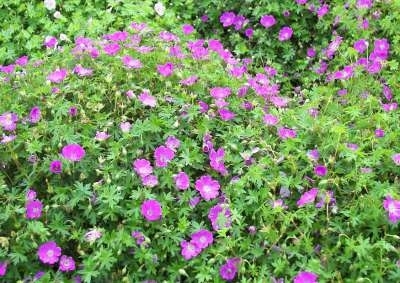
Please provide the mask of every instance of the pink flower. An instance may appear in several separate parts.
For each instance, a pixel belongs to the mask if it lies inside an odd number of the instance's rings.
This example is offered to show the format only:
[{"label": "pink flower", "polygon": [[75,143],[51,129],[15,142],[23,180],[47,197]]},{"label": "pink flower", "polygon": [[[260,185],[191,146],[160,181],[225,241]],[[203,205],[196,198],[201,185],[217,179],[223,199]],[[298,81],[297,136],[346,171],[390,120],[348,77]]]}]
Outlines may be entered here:
[{"label": "pink flower", "polygon": [[212,178],[212,177],[208,175],[205,175],[196,180],[195,184],[195,188],[206,201],[208,201],[215,198],[219,195],[220,185],[218,181],[213,179]]},{"label": "pink flower", "polygon": [[163,65],[157,65],[157,69],[160,74],[161,75],[165,77],[171,76],[172,75],[174,70],[174,66],[173,63],[169,62],[168,62]]},{"label": "pink flower", "polygon": [[180,242],[181,248],[181,254],[184,258],[185,260],[189,260],[192,258],[196,257],[201,251],[201,249],[194,243],[192,241],[188,242],[184,240]]},{"label": "pink flower", "polygon": [[5,275],[7,271],[7,264],[8,266],[7,262],[0,262],[0,277],[6,276]]},{"label": "pink flower", "polygon": [[15,65],[16,64],[22,67],[27,65],[28,63],[28,56],[23,56],[19,58],[15,61]]},{"label": "pink flower", "polygon": [[312,188],[312,189],[302,194],[301,198],[297,201],[297,205],[298,207],[302,207],[306,205],[307,204],[314,202],[317,195],[319,191],[318,188]]},{"label": "pink flower", "polygon": [[174,176],[174,179],[176,187],[180,190],[185,190],[189,188],[190,184],[189,176],[184,172],[180,172]]},{"label": "pink flower", "polygon": [[265,15],[263,16],[262,16],[260,20],[260,24],[264,26],[264,27],[268,29],[269,28],[276,24],[276,18],[275,20],[274,16],[270,15]]},{"label": "pink flower", "polygon": [[182,27],[182,30],[185,35],[189,35],[195,31],[194,27],[192,25],[188,24],[184,24]]},{"label": "pink flower", "polygon": [[319,176],[325,176],[327,173],[327,168],[325,166],[321,165],[316,165],[314,168],[314,173]]},{"label": "pink flower", "polygon": [[309,150],[307,153],[308,158],[309,158],[314,161],[317,161],[319,158],[319,151],[316,149],[312,149],[314,150]]},{"label": "pink flower", "polygon": [[62,148],[62,156],[66,159],[74,162],[75,161],[79,161],[84,157],[86,153],[82,146],[81,146],[78,144],[68,144]]},{"label": "pink flower", "polygon": [[183,78],[180,82],[180,84],[187,86],[190,86],[194,84],[197,80],[199,78],[195,75],[191,76],[187,77],[189,78],[184,79]]},{"label": "pink flower", "polygon": [[0,115],[0,126],[2,126],[5,131],[14,131],[16,128],[18,120],[18,115],[12,112],[7,112]]},{"label": "pink flower", "polygon": [[251,38],[253,37],[254,31],[252,28],[247,28],[244,33],[245,33],[245,36],[250,39]]},{"label": "pink flower", "polygon": [[103,48],[103,50],[107,55],[112,56],[116,55],[120,50],[120,47],[118,43],[108,43],[110,44],[106,44]]},{"label": "pink flower", "polygon": [[138,98],[145,106],[155,107],[157,102],[155,97],[151,95],[150,94],[148,91],[145,91],[141,93]]},{"label": "pink flower", "polygon": [[59,262],[59,270],[63,272],[74,271],[76,267],[75,266],[75,262],[73,258],[69,256],[63,255],[62,255]]},{"label": "pink flower", "polygon": [[45,47],[48,48],[55,48],[57,46],[58,42],[56,38],[52,36],[46,36],[44,40],[43,45],[47,46]]},{"label": "pink flower", "polygon": [[165,146],[160,146],[156,148],[154,152],[155,164],[158,167],[166,167],[171,160],[173,159],[175,154],[173,150]]},{"label": "pink flower", "polygon": [[306,271],[302,271],[297,274],[293,281],[293,283],[317,283],[318,275],[315,274],[311,272]]},{"label": "pink flower", "polygon": [[58,262],[62,252],[61,248],[57,246],[57,244],[53,241],[49,241],[39,246],[38,251],[37,253],[39,258],[42,263],[53,264],[57,263]]},{"label": "pink flower", "polygon": [[226,263],[221,266],[219,271],[221,278],[222,278],[227,281],[231,281],[236,277],[238,270],[238,265],[240,261],[240,259],[238,258],[231,258],[226,261]]},{"label": "pink flower", "polygon": [[266,125],[271,126],[276,125],[279,121],[278,117],[275,116],[271,114],[265,114],[263,120]]},{"label": "pink flower", "polygon": [[327,4],[323,4],[317,11],[317,15],[319,19],[326,15],[329,11],[329,6]]},{"label": "pink flower", "polygon": [[169,136],[166,141],[165,143],[166,147],[167,147],[173,150],[174,151],[176,151],[177,148],[179,148],[180,144],[179,138],[178,140],[175,136]]},{"label": "pink flower", "polygon": [[162,216],[162,209],[160,203],[156,200],[151,199],[143,202],[141,206],[141,213],[146,220],[149,221],[155,221],[159,220]]},{"label": "pink flower", "polygon": [[389,221],[395,224],[400,220],[400,200],[396,200],[392,198],[389,194],[383,202],[383,206],[384,208],[388,213]]},{"label": "pink flower", "polygon": [[384,137],[385,135],[385,133],[383,129],[376,129],[375,132],[375,137],[380,138]]},{"label": "pink flower", "polygon": [[297,134],[295,130],[287,128],[279,128],[278,131],[278,135],[281,139],[285,140],[286,139],[292,138],[296,138]]},{"label": "pink flower", "polygon": [[26,193],[26,200],[29,201],[35,200],[37,195],[36,191],[32,190],[34,189],[29,189]]},{"label": "pink flower", "polygon": [[121,60],[122,60],[123,64],[128,68],[132,69],[138,69],[143,67],[142,63],[139,59],[135,59],[128,55],[124,56],[123,56]]},{"label": "pink flower", "polygon": [[353,46],[355,50],[359,53],[363,53],[367,48],[368,47],[368,43],[365,39],[361,39],[357,41],[356,41]]},{"label": "pink flower", "polygon": [[26,218],[29,219],[37,219],[41,217],[42,211],[43,206],[41,201],[37,200],[31,200],[27,202],[25,206],[26,212]]},{"label": "pink flower", "polygon": [[292,28],[291,28],[287,26],[286,26],[282,28],[281,29],[279,32],[279,41],[284,41],[288,40],[292,37],[293,33],[293,32]]},{"label": "pink flower", "polygon": [[228,228],[231,227],[231,211],[228,205],[224,204],[217,204],[214,206],[209,210],[208,217],[211,222],[212,226],[215,231],[217,231],[224,228]]},{"label": "pink flower", "polygon": [[371,8],[373,4],[373,0],[357,0],[357,5],[356,3],[357,8],[362,9],[367,9]]},{"label": "pink flower", "polygon": [[224,12],[220,17],[220,21],[223,25],[223,27],[228,27],[234,24],[235,18],[236,18],[236,14],[232,12]]},{"label": "pink flower", "polygon": [[59,160],[53,160],[50,164],[49,171],[52,173],[56,174],[60,174],[62,171],[62,162]]},{"label": "pink flower", "polygon": [[87,76],[91,76],[93,74],[93,70],[89,68],[85,68],[83,67],[79,64],[75,66],[73,70],[74,73],[78,74],[78,76],[83,77]]},{"label": "pink flower", "polygon": [[101,237],[102,235],[101,231],[97,229],[92,229],[90,230],[86,233],[84,237],[86,241],[89,241],[87,242],[92,243]]},{"label": "pink flower", "polygon": [[223,99],[227,97],[231,94],[231,89],[228,87],[215,87],[210,89],[210,94],[213,98],[218,99]]},{"label": "pink flower", "polygon": [[190,241],[192,242],[198,247],[201,249],[205,249],[206,248],[213,243],[213,233],[205,229],[200,229],[200,230],[196,232],[191,235],[192,240]]},{"label": "pink flower", "polygon": [[112,41],[126,41],[129,35],[129,33],[125,31],[117,31],[111,34],[107,34],[103,36],[103,38]]},{"label": "pink flower", "polygon": [[6,144],[13,141],[14,139],[15,141],[16,135],[6,135],[3,133],[2,139],[0,141],[1,144]]},{"label": "pink flower", "polygon": [[50,82],[57,83],[61,83],[66,78],[68,73],[66,69],[58,69],[48,75],[47,78]]},{"label": "pink flower", "polygon": [[218,110],[218,113],[220,117],[223,121],[228,121],[234,119],[236,115],[231,111],[227,109],[223,108]]},{"label": "pink flower", "polygon": [[153,173],[153,169],[149,161],[145,159],[138,159],[134,161],[132,165],[134,170],[139,176],[144,177]]},{"label": "pink flower", "polygon": [[121,122],[120,124],[120,128],[123,133],[128,133],[130,131],[131,127],[131,123],[127,122]]},{"label": "pink flower", "polygon": [[210,165],[212,168],[223,175],[225,175],[228,173],[225,167],[224,162],[224,157],[225,153],[223,148],[219,148],[216,152],[214,149],[211,149],[210,154],[209,152]]},{"label": "pink flower", "polygon": [[107,140],[110,136],[110,135],[106,133],[108,132],[101,131],[103,132],[96,131],[95,139],[98,141],[103,141]]},{"label": "pink flower", "polygon": [[157,176],[150,174],[152,175],[142,176],[141,175],[141,180],[143,185],[150,188],[155,187],[157,184],[158,186],[158,180]]},{"label": "pink flower", "polygon": [[392,155],[392,159],[395,164],[399,166],[400,166],[400,153],[395,153],[397,154]]}]

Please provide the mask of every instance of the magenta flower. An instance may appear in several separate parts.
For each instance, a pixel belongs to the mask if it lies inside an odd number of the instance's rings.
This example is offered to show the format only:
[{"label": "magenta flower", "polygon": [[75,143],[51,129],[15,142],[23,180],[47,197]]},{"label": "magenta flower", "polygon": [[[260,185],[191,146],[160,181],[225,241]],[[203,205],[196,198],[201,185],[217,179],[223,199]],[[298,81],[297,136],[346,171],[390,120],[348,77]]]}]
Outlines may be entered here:
[{"label": "magenta flower", "polygon": [[210,94],[213,98],[218,99],[223,99],[227,97],[231,94],[231,89],[228,87],[215,87],[210,89]]},{"label": "magenta flower", "polygon": [[2,126],[5,131],[14,131],[16,128],[18,120],[18,115],[12,112],[7,112],[0,115],[0,126]]},{"label": "magenta flower", "polygon": [[224,164],[224,159],[225,153],[223,148],[220,148],[216,151],[213,149],[210,150],[209,156],[210,162],[210,166],[216,171],[223,175],[229,174],[228,173]]},{"label": "magenta flower", "polygon": [[319,176],[325,176],[327,173],[327,168],[325,166],[321,165],[316,165],[314,168],[314,173]]},{"label": "magenta flower", "polygon": [[29,60],[28,56],[23,56],[19,58],[15,61],[15,65],[16,64],[22,67],[27,65],[28,64],[28,60]]},{"label": "magenta flower", "polygon": [[194,243],[192,241],[188,242],[184,240],[180,242],[181,250],[181,254],[184,258],[185,260],[189,260],[192,258],[196,257],[201,251],[201,249]]},{"label": "magenta flower", "polygon": [[189,35],[193,33],[195,30],[193,26],[189,24],[185,24],[182,26],[182,30],[185,35]]},{"label": "magenta flower", "polygon": [[112,41],[126,41],[129,35],[129,33],[125,31],[116,31],[116,32],[109,34],[104,35],[103,38]]},{"label": "magenta flower", "polygon": [[365,39],[361,39],[357,41],[356,41],[353,46],[355,50],[359,53],[363,53],[367,48],[368,47],[368,43]]},{"label": "magenta flower", "polygon": [[278,117],[275,116],[271,114],[265,114],[263,118],[264,123],[269,126],[272,126],[277,125],[277,124],[279,121]]},{"label": "magenta flower", "polygon": [[264,27],[268,29],[269,28],[276,24],[276,18],[275,20],[274,16],[270,15],[263,15],[260,20],[260,24],[264,26]]},{"label": "magenta flower", "polygon": [[356,8],[363,9],[367,9],[371,8],[373,4],[373,0],[358,0],[356,6],[358,7]]},{"label": "magenta flower", "polygon": [[400,220],[400,200],[396,200],[392,198],[389,194],[383,202],[383,206],[384,208],[388,213],[389,221],[395,224]]},{"label": "magenta flower", "polygon": [[281,29],[279,32],[279,41],[284,41],[288,40],[292,37],[293,33],[293,31],[291,27],[286,26],[282,28]]},{"label": "magenta flower", "polygon": [[302,194],[302,195],[298,201],[297,200],[297,205],[298,207],[302,207],[306,205],[307,204],[314,202],[317,195],[319,191],[318,188],[312,188],[312,189]]},{"label": "magenta flower", "polygon": [[252,38],[254,34],[254,30],[251,28],[247,28],[244,33],[245,33],[245,36],[250,39]]},{"label": "magenta flower", "polygon": [[131,234],[132,237],[136,239],[136,244],[138,245],[142,245],[145,241],[145,237],[142,232],[138,231],[133,231]]},{"label": "magenta flower", "polygon": [[35,200],[37,195],[36,190],[35,192],[32,188],[30,189],[26,192],[26,200],[29,201]]},{"label": "magenta flower", "polygon": [[213,179],[212,178],[212,177],[208,175],[205,175],[196,180],[195,184],[195,188],[206,201],[208,201],[215,198],[219,195],[220,185],[218,181]]},{"label": "magenta flower", "polygon": [[85,68],[83,67],[79,64],[75,66],[73,70],[74,73],[81,77],[91,76],[93,74],[93,70],[89,68]]},{"label": "magenta flower", "polygon": [[317,161],[319,158],[319,151],[316,149],[312,149],[314,150],[309,150],[307,153],[308,158],[309,158],[314,161]]},{"label": "magenta flower", "polygon": [[191,242],[193,242],[198,248],[203,249],[207,248],[207,247],[213,243],[213,233],[205,229],[200,229],[200,230],[192,234],[191,237],[192,238]]},{"label": "magenta flower", "polygon": [[165,146],[160,146],[156,148],[154,152],[155,164],[156,167],[166,167],[170,161],[174,158],[175,154],[173,150]]},{"label": "magenta flower", "polygon": [[223,108],[218,110],[218,113],[220,117],[223,121],[228,121],[234,119],[236,115],[231,111],[227,109]]},{"label": "magenta flower", "polygon": [[180,144],[179,138],[178,140],[175,136],[169,136],[166,141],[165,143],[166,147],[170,148],[171,150],[176,151],[177,148],[179,148]]},{"label": "magenta flower", "polygon": [[155,97],[151,95],[150,94],[148,91],[144,91],[139,95],[138,99],[146,106],[155,107],[157,102]]},{"label": "magenta flower", "polygon": [[160,74],[161,75],[165,77],[171,76],[174,70],[174,66],[173,63],[169,62],[168,62],[163,65],[157,65],[157,69]]},{"label": "magenta flower", "polygon": [[142,176],[141,175],[141,180],[143,185],[151,188],[156,186],[157,184],[158,186],[158,180],[157,176],[150,174],[152,175]]},{"label": "magenta flower", "polygon": [[78,115],[78,110],[77,108],[73,106],[74,107],[70,107],[68,111],[68,114],[72,117],[74,117]]},{"label": "magenta flower", "polygon": [[60,174],[62,171],[62,162],[59,160],[53,160],[50,164],[49,171],[52,173],[56,174]]},{"label": "magenta flower", "polygon": [[98,141],[103,141],[107,140],[110,136],[111,135],[107,134],[107,132],[101,131],[102,132],[96,131],[95,139]]},{"label": "magenta flower", "polygon": [[1,66],[0,64],[0,72],[2,72],[6,74],[10,74],[14,72],[15,68],[15,65],[13,64],[9,64],[11,65]]},{"label": "magenta flower", "polygon": [[57,263],[59,261],[59,257],[61,256],[62,249],[53,241],[49,241],[40,245],[38,249],[37,254],[39,258],[42,263],[53,264]]},{"label": "magenta flower", "polygon": [[126,67],[130,69],[138,69],[143,67],[142,63],[139,59],[135,59],[128,55],[124,56],[123,56],[121,60]]},{"label": "magenta flower", "polygon": [[57,46],[58,42],[56,38],[52,36],[46,36],[44,40],[43,45],[47,46],[45,47],[48,48],[55,48]]},{"label": "magenta flower", "polygon": [[37,200],[30,200],[26,203],[25,207],[26,211],[26,218],[29,219],[37,219],[41,217],[42,211],[43,206],[41,201]]},{"label": "magenta flower", "polygon": [[82,146],[81,146],[78,144],[68,144],[62,148],[62,156],[66,159],[75,162],[75,161],[79,161],[84,157],[86,153]]},{"label": "magenta flower", "polygon": [[182,79],[180,82],[180,84],[187,86],[190,86],[194,84],[198,80],[198,76],[194,75],[192,75],[185,79]]},{"label": "magenta flower", "polygon": [[294,279],[293,283],[317,283],[317,278],[319,277],[315,274],[311,272],[305,271],[301,271],[303,272],[298,273]]},{"label": "magenta flower", "polygon": [[7,271],[7,264],[8,266],[7,262],[0,262],[0,277],[6,276],[5,275]]},{"label": "magenta flower", "polygon": [[377,138],[381,138],[385,136],[385,133],[383,129],[376,129],[375,131],[375,135]]},{"label": "magenta flower", "polygon": [[399,166],[400,166],[400,153],[395,153],[397,154],[392,155],[392,159],[395,164]]},{"label": "magenta flower", "polygon": [[76,267],[75,266],[75,262],[73,258],[69,256],[63,255],[62,255],[59,262],[59,270],[63,272],[65,272],[74,271]]},{"label": "magenta flower", "polygon": [[326,15],[329,11],[329,5],[325,4],[323,4],[317,11],[317,15],[319,19]]},{"label": "magenta flower", "polygon": [[236,18],[236,14],[232,12],[224,12],[220,17],[220,21],[223,25],[223,27],[228,27],[234,24],[235,18]]},{"label": "magenta flower", "polygon": [[176,187],[180,190],[185,190],[189,188],[190,184],[189,176],[184,172],[179,172],[178,174],[174,175],[174,179]]},{"label": "magenta flower", "polygon": [[103,48],[103,50],[107,55],[112,56],[116,55],[120,50],[120,47],[118,43],[108,43],[110,44],[106,44]]},{"label": "magenta flower", "polygon": [[29,121],[34,124],[39,122],[41,118],[41,111],[39,107],[37,106],[36,106],[32,108],[29,115]]},{"label": "magenta flower", "polygon": [[287,128],[279,128],[278,131],[278,135],[281,139],[285,140],[286,139],[292,138],[296,138],[297,134],[295,130]]},{"label": "magenta flower", "polygon": [[54,83],[60,83],[66,78],[68,73],[66,69],[58,69],[54,71],[47,76],[47,80]]},{"label": "magenta flower", "polygon": [[156,200],[151,199],[143,202],[141,206],[141,213],[146,220],[149,221],[156,221],[162,218],[162,209],[160,203]]},{"label": "magenta flower", "polygon": [[226,263],[221,266],[219,271],[221,278],[222,278],[227,281],[231,281],[236,277],[238,270],[238,265],[240,261],[240,259],[236,258],[231,258],[226,261]]},{"label": "magenta flower", "polygon": [[211,222],[213,229],[216,231],[221,230],[219,229],[227,228],[231,227],[231,210],[230,210],[228,205],[224,204],[218,204],[214,206],[209,210],[208,217]]},{"label": "magenta flower", "polygon": [[149,161],[145,159],[138,159],[134,161],[132,165],[134,170],[139,176],[144,177],[149,175],[153,173],[153,169]]}]

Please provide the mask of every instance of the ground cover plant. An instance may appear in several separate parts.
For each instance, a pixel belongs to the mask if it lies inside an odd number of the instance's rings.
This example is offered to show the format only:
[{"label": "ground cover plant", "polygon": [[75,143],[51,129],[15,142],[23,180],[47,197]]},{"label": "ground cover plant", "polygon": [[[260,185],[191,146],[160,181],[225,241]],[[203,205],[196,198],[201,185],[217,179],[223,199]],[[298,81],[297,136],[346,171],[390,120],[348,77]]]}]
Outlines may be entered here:
[{"label": "ground cover plant", "polygon": [[[326,16],[334,21],[336,15],[342,17],[330,41],[321,43],[313,51],[307,46],[292,46],[299,32],[290,22],[275,27],[272,38],[276,54],[283,51],[281,44],[289,44],[308,66],[297,70],[299,76],[285,69],[291,64],[266,55],[267,64],[262,64],[255,58],[239,58],[216,38],[200,39],[195,23],[185,22],[173,32],[140,22],[130,22],[124,27],[90,38],[77,35],[72,42],[62,42],[54,35],[43,36],[44,45],[41,58],[32,59],[28,53],[0,67],[0,195],[2,207],[0,211],[0,280],[7,282],[168,282],[398,282],[400,278],[400,253],[399,246],[400,196],[399,189],[400,155],[398,123],[398,37],[392,23],[399,15],[389,11],[398,7],[398,3],[359,0],[346,3],[330,3]],[[266,31],[277,24],[272,7],[257,19]],[[222,24],[236,21],[237,12],[227,10],[218,17]],[[165,16],[171,6],[161,3],[152,3],[158,18]],[[298,0],[291,2],[293,9],[303,9],[312,2]]]}]

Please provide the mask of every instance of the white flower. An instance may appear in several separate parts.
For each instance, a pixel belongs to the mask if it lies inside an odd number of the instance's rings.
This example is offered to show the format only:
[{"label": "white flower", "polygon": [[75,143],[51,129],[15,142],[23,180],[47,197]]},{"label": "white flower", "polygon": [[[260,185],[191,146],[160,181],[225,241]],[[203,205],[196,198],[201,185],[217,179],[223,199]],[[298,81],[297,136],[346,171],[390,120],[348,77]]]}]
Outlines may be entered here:
[{"label": "white flower", "polygon": [[59,11],[55,11],[57,12],[54,12],[53,16],[55,17],[53,18],[59,19],[63,16],[62,15]]},{"label": "white flower", "polygon": [[69,41],[69,39],[67,35],[62,33],[60,35],[60,40],[63,41]]},{"label": "white flower", "polygon": [[156,3],[154,7],[155,11],[159,16],[163,16],[165,12],[165,5],[164,7],[163,3],[159,2],[157,3]]},{"label": "white flower", "polygon": [[56,7],[56,1],[54,0],[44,0],[44,5],[46,9],[50,10],[54,10]]}]

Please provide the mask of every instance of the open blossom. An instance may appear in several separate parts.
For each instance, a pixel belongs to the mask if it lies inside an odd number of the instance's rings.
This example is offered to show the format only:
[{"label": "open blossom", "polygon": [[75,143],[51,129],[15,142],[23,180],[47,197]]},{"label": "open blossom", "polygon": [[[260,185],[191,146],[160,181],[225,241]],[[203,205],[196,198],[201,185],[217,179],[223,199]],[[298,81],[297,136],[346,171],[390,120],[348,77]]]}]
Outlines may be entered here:
[{"label": "open blossom", "polygon": [[41,217],[42,211],[43,206],[41,201],[37,200],[29,200],[26,204],[25,208],[26,210],[26,218],[29,219],[37,219]]},{"label": "open blossom", "polygon": [[53,160],[50,164],[49,171],[52,173],[56,174],[60,174],[62,171],[62,162],[59,160]]},{"label": "open blossom", "polygon": [[64,158],[71,161],[79,161],[84,157],[86,153],[82,146],[81,146],[78,144],[68,144],[62,148],[62,153],[61,153]]},{"label": "open blossom", "polygon": [[158,180],[157,176],[151,174],[146,176],[141,176],[141,180],[143,185],[151,188],[156,186],[157,184],[158,186]]},{"label": "open blossom", "polygon": [[298,135],[297,134],[295,130],[287,128],[279,128],[278,131],[278,135],[281,139],[286,140],[284,139],[294,138]]},{"label": "open blossom", "polygon": [[52,36],[46,36],[44,40],[43,45],[47,46],[45,47],[48,48],[55,48],[57,46],[58,42],[56,38]]},{"label": "open blossom", "polygon": [[96,131],[95,139],[99,141],[103,141],[109,138],[110,136],[110,135],[103,131],[99,132],[101,131]]},{"label": "open blossom", "polygon": [[7,262],[0,262],[0,277],[5,276],[5,275],[7,271],[7,264],[8,266]]},{"label": "open blossom", "polygon": [[392,155],[392,159],[395,164],[399,166],[400,166],[400,153],[395,153],[397,154]]},{"label": "open blossom", "polygon": [[162,209],[160,203],[156,200],[151,199],[143,202],[141,206],[141,213],[146,220],[149,221],[155,221],[159,220],[162,216]]},{"label": "open blossom", "polygon": [[327,168],[325,166],[321,165],[316,165],[314,168],[314,173],[319,176],[325,176],[327,173]]},{"label": "open blossom", "polygon": [[145,159],[138,159],[134,161],[132,165],[134,170],[139,176],[144,177],[153,173],[153,169],[151,165],[150,161],[149,161]]},{"label": "open blossom", "polygon": [[264,26],[265,28],[269,28],[276,24],[276,18],[275,20],[274,16],[270,15],[266,15],[262,16],[260,20],[260,24]]},{"label": "open blossom", "polygon": [[193,26],[189,24],[185,24],[182,26],[182,30],[185,35],[188,35],[194,32],[195,30]]},{"label": "open blossom", "polygon": [[238,265],[240,261],[240,259],[238,258],[231,258],[227,260],[226,263],[221,266],[219,271],[221,278],[222,278],[227,281],[231,281],[236,277],[238,270]]},{"label": "open blossom", "polygon": [[197,247],[201,248],[199,249],[204,249],[206,248],[213,243],[213,233],[205,229],[201,229],[191,235],[192,240],[191,242],[195,243]]},{"label": "open blossom", "polygon": [[231,94],[231,89],[228,87],[215,87],[210,89],[210,94],[213,98],[218,99],[223,99],[227,97]]},{"label": "open blossom", "polygon": [[37,253],[39,258],[42,263],[53,264],[57,263],[58,262],[61,255],[62,250],[61,249],[54,241],[49,241],[39,246],[38,251]]},{"label": "open blossom", "polygon": [[219,195],[220,185],[218,181],[213,179],[210,175],[205,175],[196,180],[195,184],[195,188],[206,201],[208,201],[215,198]]},{"label": "open blossom", "polygon": [[59,262],[59,270],[63,272],[74,271],[76,267],[75,266],[75,262],[73,258],[69,256],[63,255],[62,255]]},{"label": "open blossom", "polygon": [[361,39],[357,41],[356,41],[353,46],[355,50],[359,53],[363,53],[367,48],[368,47],[368,43],[365,39]]},{"label": "open blossom", "polygon": [[84,236],[85,240],[91,243],[92,243],[101,237],[102,235],[101,231],[97,229],[92,229],[88,231]]},{"label": "open blossom", "polygon": [[184,240],[180,242],[181,250],[181,254],[184,258],[186,260],[190,260],[190,259],[195,257],[200,254],[201,250],[196,244],[191,241],[189,242]]},{"label": "open blossom", "polygon": [[228,205],[223,203],[221,204],[217,204],[210,209],[208,214],[208,218],[211,222],[212,226],[215,231],[217,231],[224,228],[228,228],[231,227],[231,210],[230,210]]},{"label": "open blossom", "polygon": [[314,202],[319,191],[317,188],[312,188],[312,189],[302,194],[302,195],[298,201],[297,202],[297,206],[300,207],[304,206],[307,204]]},{"label": "open blossom", "polygon": [[165,146],[160,146],[156,148],[154,152],[155,164],[158,167],[166,167],[170,161],[174,158],[175,154],[173,150]]},{"label": "open blossom", "polygon": [[223,148],[220,148],[216,151],[213,149],[210,150],[209,156],[210,162],[210,166],[215,170],[223,175],[225,175],[228,173],[225,167],[224,162],[224,158],[225,152]]},{"label": "open blossom", "polygon": [[193,75],[185,79],[182,79],[180,82],[180,84],[187,86],[190,86],[197,82],[198,76],[194,75]]},{"label": "open blossom", "polygon": [[61,83],[66,78],[68,73],[66,69],[58,69],[54,71],[47,76],[47,80],[54,83]]},{"label": "open blossom", "polygon": [[224,12],[220,17],[220,21],[223,25],[223,27],[228,27],[233,25],[236,17],[236,14],[232,12]]},{"label": "open blossom", "polygon": [[35,200],[37,195],[36,191],[31,188],[32,189],[29,189],[26,193],[26,200],[29,201]]},{"label": "open blossom", "polygon": [[90,76],[93,74],[93,70],[89,68],[85,68],[79,64],[78,64],[74,67],[73,72],[76,74],[81,77]]},{"label": "open blossom", "polygon": [[315,274],[311,272],[305,271],[301,271],[303,272],[298,273],[294,279],[293,283],[317,283],[317,278],[319,277]]},{"label": "open blossom", "polygon": [[29,115],[29,121],[34,124],[39,122],[41,118],[41,111],[39,107],[37,106],[36,106],[32,108]]},{"label": "open blossom", "polygon": [[167,147],[175,151],[176,151],[177,148],[179,148],[180,144],[179,138],[178,140],[175,136],[169,136],[166,141],[165,143],[166,147]]},{"label": "open blossom", "polygon": [[293,31],[291,27],[286,26],[280,29],[282,30],[279,31],[279,35],[278,39],[281,41],[285,41],[290,39],[292,37],[293,33]]},{"label": "open blossom", "polygon": [[12,112],[7,112],[0,115],[0,126],[2,126],[4,131],[13,131],[17,128],[16,127],[18,120],[18,115]]},{"label": "open blossom", "polygon": [[174,176],[174,179],[176,187],[180,190],[185,190],[189,188],[190,184],[189,176],[184,172],[180,172]]},{"label": "open blossom", "polygon": [[143,67],[142,63],[139,59],[135,59],[128,55],[124,56],[123,56],[121,60],[122,60],[123,64],[128,68],[133,69],[138,69]]},{"label": "open blossom", "polygon": [[103,38],[112,41],[118,41],[122,42],[127,40],[129,35],[129,33],[125,31],[115,31],[117,32],[112,32],[114,33],[104,35]]},{"label": "open blossom", "polygon": [[162,2],[157,2],[154,7],[155,12],[160,16],[163,16],[165,12],[166,9]]},{"label": "open blossom", "polygon": [[105,45],[104,44],[103,50],[107,55],[112,56],[116,55],[120,50],[120,47],[118,43],[110,43]]},{"label": "open blossom", "polygon": [[174,70],[174,66],[173,63],[169,62],[168,62],[163,65],[157,65],[157,70],[162,76],[167,77],[172,75]]},{"label": "open blossom", "polygon": [[236,117],[235,113],[227,109],[223,108],[218,110],[218,113],[220,117],[223,121],[228,121],[234,119]]},{"label": "open blossom", "polygon": [[367,9],[371,8],[373,4],[373,0],[357,0],[357,5],[356,3],[357,8],[362,9]]},{"label": "open blossom", "polygon": [[22,67],[27,65],[28,63],[29,57],[25,55],[26,56],[22,56],[17,59],[16,58],[15,64],[16,64]]},{"label": "open blossom", "polygon": [[279,121],[278,117],[274,116],[276,115],[269,114],[265,114],[263,118],[264,123],[269,126],[277,125],[277,124]]},{"label": "open blossom", "polygon": [[128,133],[130,131],[131,127],[131,123],[129,122],[121,122],[120,124],[120,128],[123,133]]},{"label": "open blossom", "polygon": [[383,202],[383,206],[384,208],[388,213],[389,221],[395,224],[400,220],[400,200],[396,200],[392,198],[392,197],[388,195]]},{"label": "open blossom", "polygon": [[145,91],[141,93],[138,98],[145,106],[155,107],[157,103],[156,98],[149,93],[148,91]]}]

